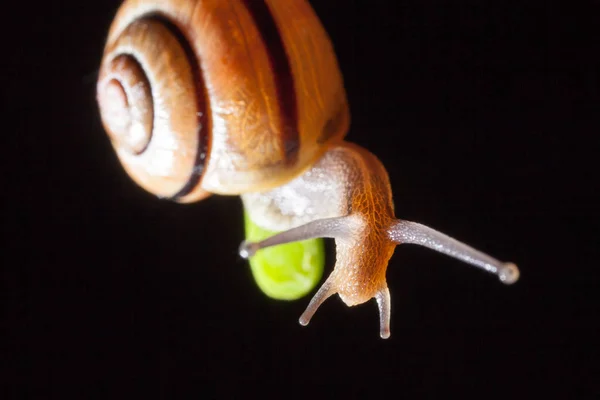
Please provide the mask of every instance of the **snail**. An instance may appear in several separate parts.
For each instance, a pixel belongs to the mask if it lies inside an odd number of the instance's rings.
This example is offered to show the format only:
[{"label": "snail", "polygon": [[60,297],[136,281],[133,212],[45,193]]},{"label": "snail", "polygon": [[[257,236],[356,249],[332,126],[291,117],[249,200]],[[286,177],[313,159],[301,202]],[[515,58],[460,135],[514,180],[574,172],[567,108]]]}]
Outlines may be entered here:
[{"label": "snail", "polygon": [[306,326],[324,300],[336,293],[349,307],[375,299],[379,310],[380,337],[389,338],[391,301],[386,279],[387,264],[398,244],[410,243],[425,246],[495,274],[505,285],[515,283],[520,275],[516,265],[497,260],[422,224],[396,218],[388,174],[379,159],[367,150],[344,140],[350,126],[350,114],[341,72],[330,39],[310,4],[305,0],[126,0],[120,7],[109,31],[97,85],[97,96],[102,122],[123,167],[139,186],[161,198],[189,204],[211,195],[240,195],[246,214],[254,224],[271,233],[260,240],[244,240],[238,252],[247,259],[267,248],[315,238],[334,238],[336,247],[336,264],[299,319]]}]

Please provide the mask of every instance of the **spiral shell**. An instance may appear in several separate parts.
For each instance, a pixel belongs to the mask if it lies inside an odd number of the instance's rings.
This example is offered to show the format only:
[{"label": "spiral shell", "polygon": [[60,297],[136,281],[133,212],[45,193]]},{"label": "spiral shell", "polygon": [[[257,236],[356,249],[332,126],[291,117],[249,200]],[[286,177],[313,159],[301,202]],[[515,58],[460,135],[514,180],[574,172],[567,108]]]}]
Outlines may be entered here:
[{"label": "spiral shell", "polygon": [[234,194],[271,189],[292,179],[314,163],[327,149],[329,143],[344,136],[349,126],[349,112],[342,79],[330,41],[309,4],[304,0],[127,0],[122,5],[111,27],[102,64],[97,95],[103,123],[124,168],[139,185],[156,195],[186,202],[201,199],[210,193]]}]

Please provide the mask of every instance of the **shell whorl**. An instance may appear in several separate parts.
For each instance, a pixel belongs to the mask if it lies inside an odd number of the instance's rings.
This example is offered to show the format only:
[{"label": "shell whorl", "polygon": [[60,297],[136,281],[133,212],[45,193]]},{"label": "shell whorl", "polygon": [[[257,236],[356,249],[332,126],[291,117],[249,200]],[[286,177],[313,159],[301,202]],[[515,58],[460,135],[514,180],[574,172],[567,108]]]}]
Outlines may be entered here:
[{"label": "shell whorl", "polygon": [[104,126],[122,164],[132,178],[142,187],[160,197],[183,199],[190,196],[200,198],[206,195],[198,186],[203,165],[206,160],[208,143],[206,102],[204,98],[204,89],[197,67],[197,61],[187,47],[184,36],[170,20],[154,15],[148,14],[131,21],[114,40],[107,44],[97,87],[97,97]]}]

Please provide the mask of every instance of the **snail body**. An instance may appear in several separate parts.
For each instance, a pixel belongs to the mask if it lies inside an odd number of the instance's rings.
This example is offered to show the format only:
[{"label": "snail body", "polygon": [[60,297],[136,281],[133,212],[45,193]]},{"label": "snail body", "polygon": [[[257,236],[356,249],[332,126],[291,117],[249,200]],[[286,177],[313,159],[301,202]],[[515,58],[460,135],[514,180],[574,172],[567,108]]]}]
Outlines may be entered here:
[{"label": "snail body", "polygon": [[256,224],[278,233],[259,241],[242,243],[239,254],[248,258],[263,248],[303,240],[328,237],[336,240],[336,267],[314,297],[300,321],[305,326],[323,300],[336,293],[349,305],[361,304],[375,297],[380,308],[380,336],[389,337],[390,299],[385,276],[388,263],[398,243],[415,243],[435,249],[496,274],[507,284],[519,278],[516,265],[500,262],[423,225],[396,219],[388,175],[380,161],[367,150],[343,140],[349,128],[350,115],[341,73],[329,38],[307,0],[126,0],[119,10],[109,32],[97,87],[97,96],[104,127],[124,168],[141,187],[158,196],[181,202],[192,202],[213,194],[241,196],[246,211]]}]

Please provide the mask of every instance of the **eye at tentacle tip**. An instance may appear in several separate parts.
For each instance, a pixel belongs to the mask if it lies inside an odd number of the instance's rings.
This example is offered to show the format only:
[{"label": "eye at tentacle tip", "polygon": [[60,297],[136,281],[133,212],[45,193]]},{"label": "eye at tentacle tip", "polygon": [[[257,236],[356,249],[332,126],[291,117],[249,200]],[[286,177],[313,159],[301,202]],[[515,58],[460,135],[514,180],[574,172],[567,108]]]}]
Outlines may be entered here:
[{"label": "eye at tentacle tip", "polygon": [[247,259],[255,255],[255,254],[258,249],[258,244],[253,242],[245,241],[243,241],[240,246],[239,249],[239,254],[242,258]]},{"label": "eye at tentacle tip", "polygon": [[307,312],[303,313],[299,319],[299,324],[303,326],[307,326],[309,323],[312,316],[312,315],[309,316],[305,315],[306,313]]},{"label": "eye at tentacle tip", "polygon": [[507,285],[511,285],[518,281],[520,276],[520,272],[516,264],[512,263],[505,263],[502,268],[498,271],[498,275],[501,282]]}]

